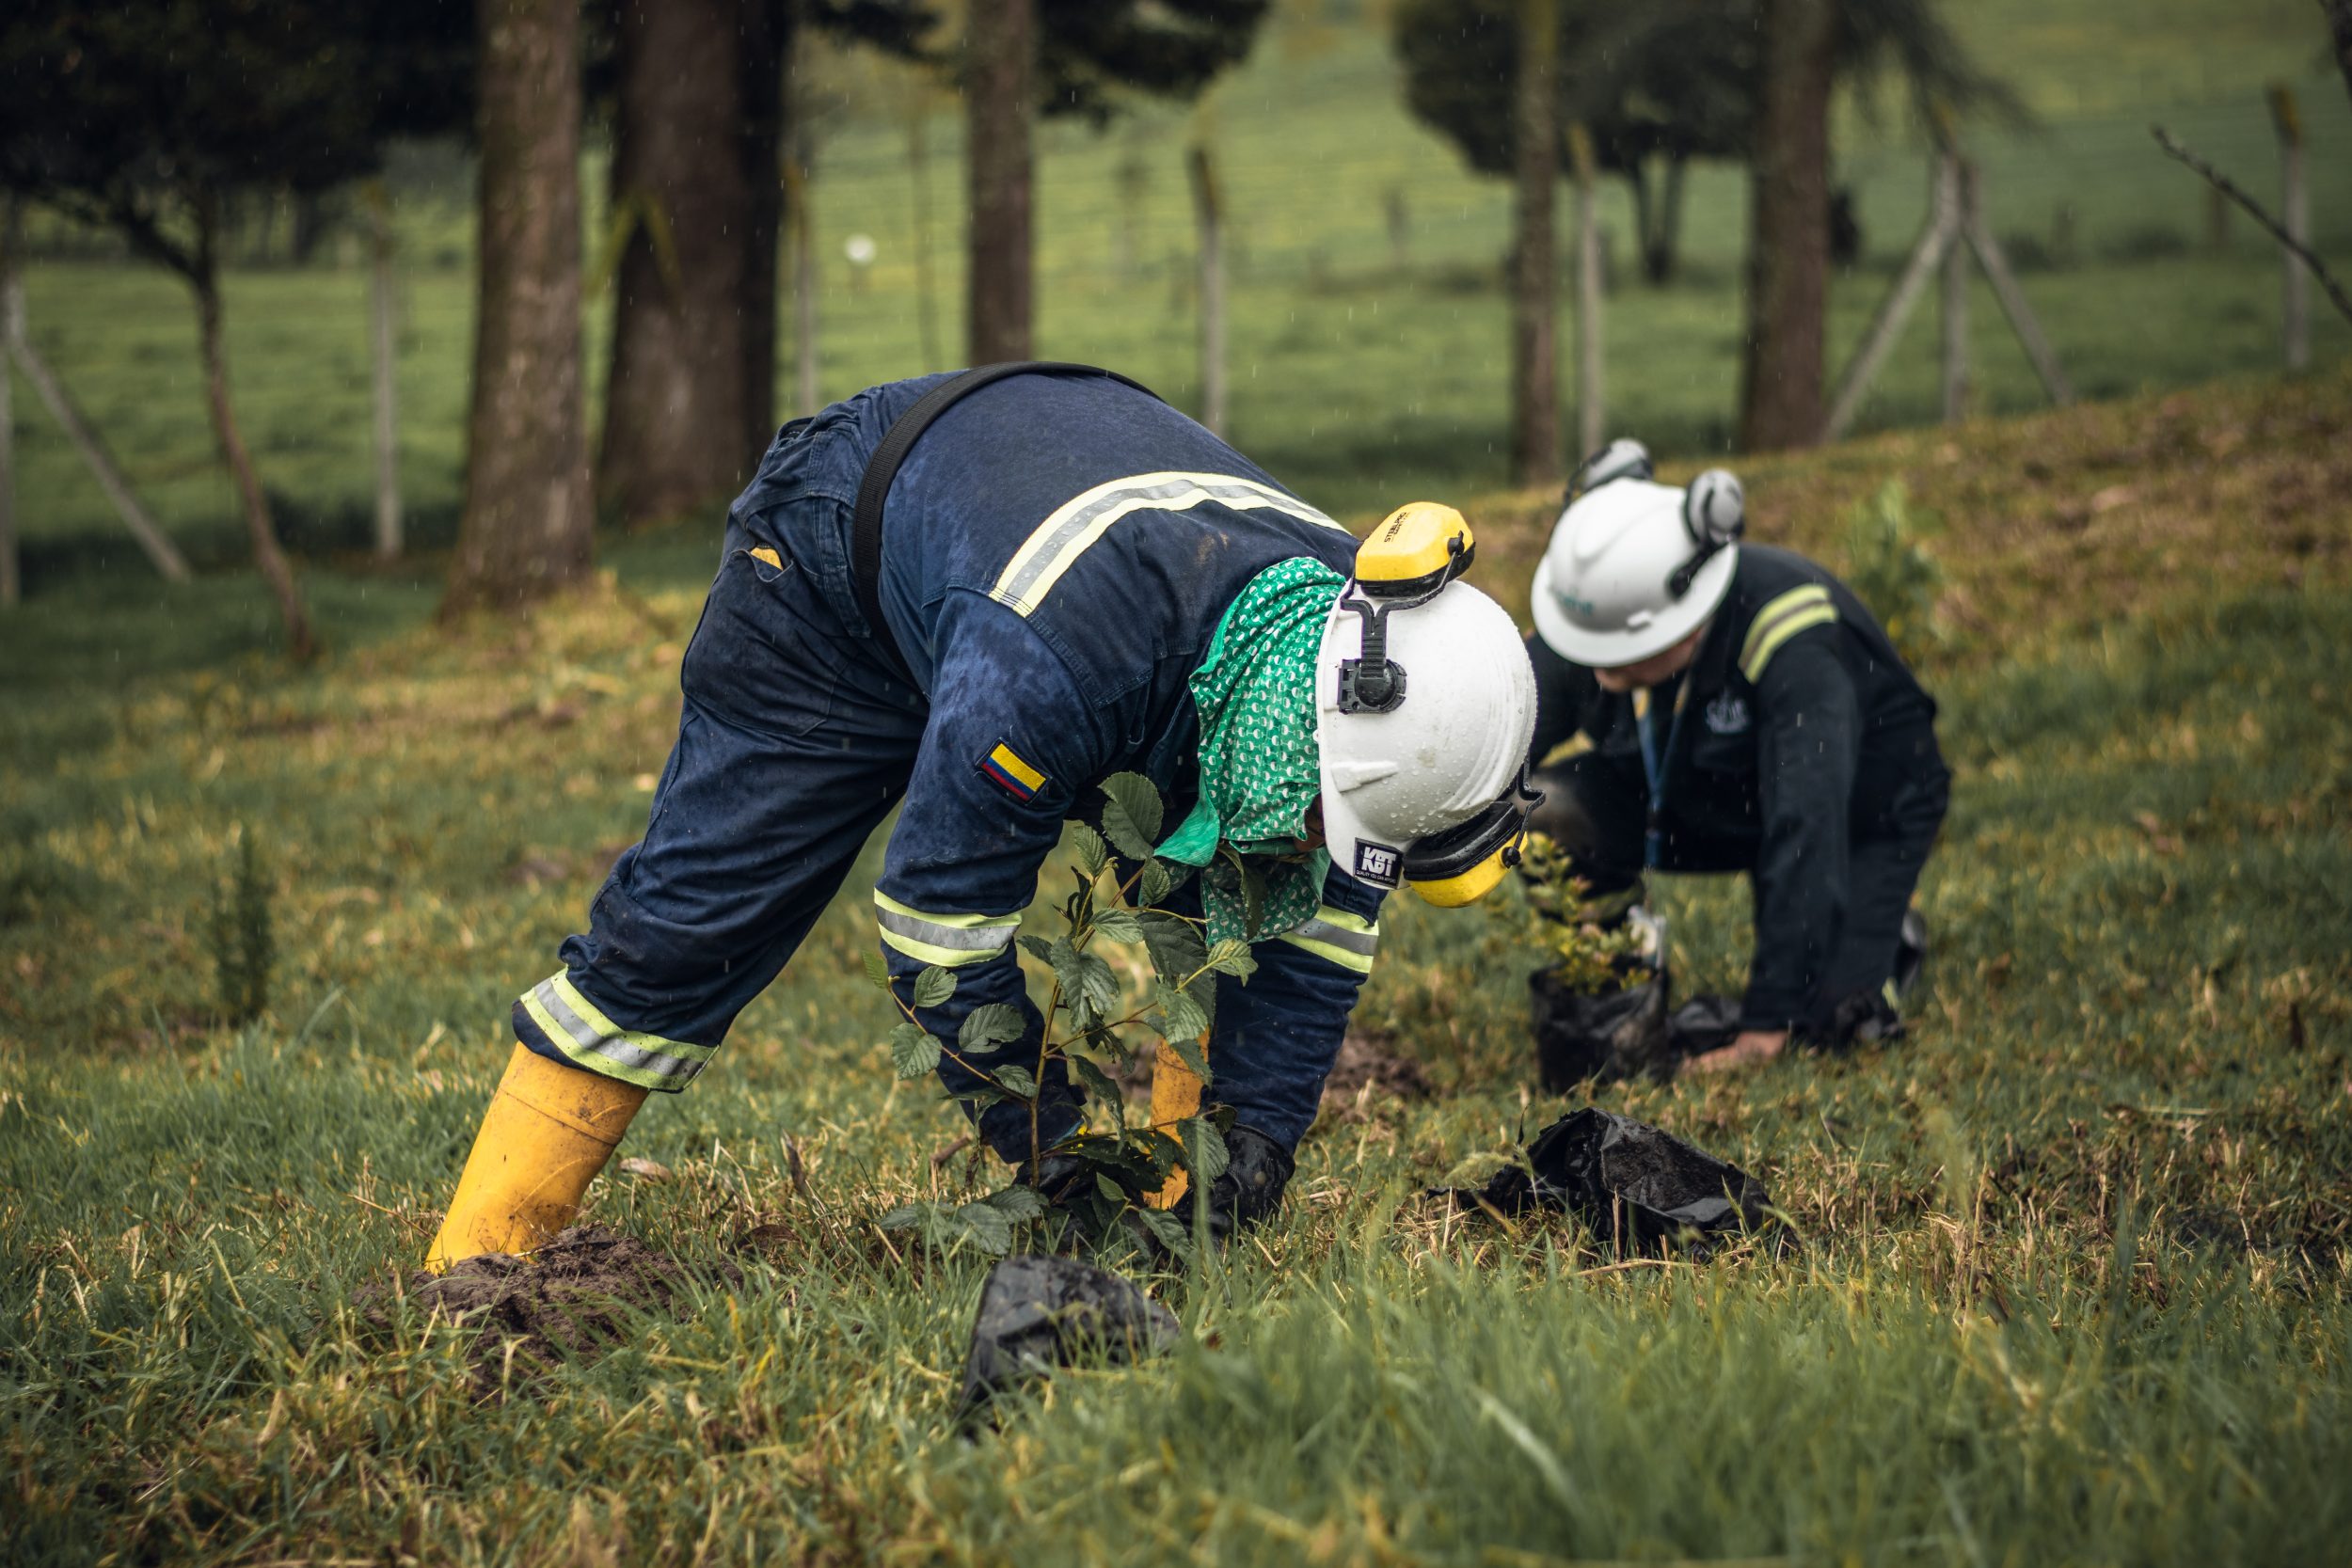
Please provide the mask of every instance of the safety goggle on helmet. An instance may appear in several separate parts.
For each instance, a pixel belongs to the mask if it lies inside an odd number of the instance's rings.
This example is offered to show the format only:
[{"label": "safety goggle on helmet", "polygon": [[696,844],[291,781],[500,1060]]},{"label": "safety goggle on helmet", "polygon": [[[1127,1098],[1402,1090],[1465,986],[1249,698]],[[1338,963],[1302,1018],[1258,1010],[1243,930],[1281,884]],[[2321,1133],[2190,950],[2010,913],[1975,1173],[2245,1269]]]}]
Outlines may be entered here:
[{"label": "safety goggle on helmet", "polygon": [[1363,882],[1390,890],[1406,884],[1427,901],[1446,908],[1468,904],[1492,889],[1518,860],[1528,813],[1542,798],[1527,787],[1525,768],[1534,722],[1535,683],[1518,627],[1500,604],[1458,579],[1473,559],[1472,532],[1457,510],[1417,501],[1394,511],[1359,546],[1349,581],[1324,625],[1317,669],[1317,737],[1321,759],[1321,803],[1327,844],[1335,863]]}]

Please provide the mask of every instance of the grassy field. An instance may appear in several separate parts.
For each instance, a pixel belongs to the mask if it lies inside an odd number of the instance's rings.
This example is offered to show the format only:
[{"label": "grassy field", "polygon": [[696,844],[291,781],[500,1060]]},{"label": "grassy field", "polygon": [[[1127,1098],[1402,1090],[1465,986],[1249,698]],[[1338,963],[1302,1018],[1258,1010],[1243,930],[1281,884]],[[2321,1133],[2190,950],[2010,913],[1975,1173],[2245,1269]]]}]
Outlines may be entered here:
[{"label": "grassy field", "polygon": [[[891,1085],[881,1006],[858,976],[866,867],[694,1091],[649,1107],[628,1144],[670,1176],[607,1175],[590,1213],[698,1263],[740,1266],[603,1357],[480,1398],[460,1342],[421,1319],[367,1328],[352,1292],[421,1252],[504,1051],[503,1008],[579,917],[608,850],[634,835],[675,720],[676,661],[700,590],[683,551],[660,542],[617,551],[613,586],[527,623],[427,630],[423,586],[320,575],[351,644],[308,673],[239,650],[262,607],[230,578],[183,593],[71,584],[0,630],[0,1515],[12,1561],[1170,1561],[1526,1564],[1578,1558],[1881,1562],[2336,1560],[2351,1521],[2352,965],[2344,944],[2352,755],[2352,373],[2291,385],[2257,380],[2036,419],[1894,436],[1751,468],[1759,531],[1841,561],[1846,511],[1897,477],[1942,518],[1940,629],[1928,662],[1961,784],[1923,900],[1939,943],[1913,1039],[1840,1063],[1792,1062],[1732,1083],[1606,1090],[1601,1101],[1680,1132],[1759,1173],[1807,1241],[1801,1258],[1733,1255],[1700,1268],[1623,1267],[1568,1224],[1463,1222],[1414,1195],[1573,1103],[1534,1093],[1522,978],[1534,960],[1506,921],[1397,907],[1359,1022],[1425,1069],[1436,1094],[1333,1106],[1307,1144],[1287,1215],[1213,1269],[1154,1281],[1192,1331],[1178,1354],[1145,1370],[1068,1375],[975,1444],[946,1429],[983,1259],[892,1242],[872,1222],[909,1196],[982,1192],[999,1177],[944,1151],[959,1125],[920,1085]],[[215,1022],[204,932],[235,833],[255,835],[274,889],[282,961],[272,1011],[244,1030]],[[1679,880],[1668,895],[1688,984],[1737,983],[1741,890]],[[1543,497],[1501,495],[1482,503],[1481,577],[1514,596],[1542,536]]]},{"label": "grassy field", "polygon": [[[0,621],[0,1562],[1311,1562],[1517,1567],[1575,1559],[1921,1563],[2342,1561],[2352,1524],[2352,333],[2317,300],[2315,371],[2277,377],[2278,262],[2244,222],[2208,251],[2202,190],[2146,140],[2154,117],[2265,192],[2276,166],[2259,88],[2293,77],[2312,126],[2317,239],[2352,264],[2352,121],[2307,0],[1973,0],[1953,15],[2045,120],[2037,133],[1977,132],[1993,216],[2090,406],[2048,415],[1988,295],[1974,302],[1981,420],[1914,429],[1936,412],[1932,321],[1915,323],[1852,445],[1743,464],[1759,536],[1851,565],[1850,517],[1899,480],[1943,576],[1920,650],[1960,784],[1922,898],[1938,945],[1908,1042],[1724,1082],[1598,1094],[1757,1173],[1806,1241],[1801,1256],[1630,1267],[1565,1221],[1502,1230],[1417,1196],[1581,1101],[1536,1093],[1523,978],[1538,959],[1511,919],[1397,905],[1358,1023],[1431,1085],[1326,1107],[1280,1223],[1208,1268],[1151,1280],[1189,1333],[1150,1368],[1065,1375],[972,1444],[947,1427],[984,1262],[875,1227],[900,1202],[986,1192],[1002,1174],[952,1155],[960,1118],[888,1071],[887,1012],[861,977],[878,847],[697,1088],[647,1108],[626,1148],[669,1174],[608,1173],[589,1216],[741,1280],[703,1285],[610,1354],[484,1392],[445,1324],[364,1322],[354,1294],[421,1255],[506,1051],[505,1007],[579,921],[612,853],[635,836],[677,719],[677,664],[713,562],[707,527],[605,539],[597,589],[529,619],[430,626],[461,478],[470,230],[451,166],[404,167],[403,473],[423,554],[369,566],[365,277],[350,267],[237,273],[229,291],[232,368],[330,653],[290,672],[204,427],[186,300],[151,270],[55,261],[31,273],[32,328],[203,574],[176,589],[149,573],[20,381],[16,415],[29,599]],[[1335,0],[1300,6],[1210,106],[1234,198],[1234,436],[1272,469],[1356,522],[1411,493],[1459,499],[1481,526],[1479,579],[1520,613],[1551,498],[1501,491],[1506,199],[1404,117],[1384,53]],[[1042,157],[1041,352],[1116,362],[1182,401],[1193,390],[1182,116],[1161,111],[1105,136],[1057,125]],[[1683,472],[1723,444],[1735,387],[1741,183],[1711,170],[1694,179],[1683,279],[1636,287],[1613,191],[1612,424],[1651,436]],[[904,127],[866,109],[829,140],[818,188],[827,394],[923,368]],[[1833,357],[1857,335],[1920,213],[1925,166],[1899,121],[1875,132],[1846,107],[1839,161],[1860,199],[1868,260],[1836,286]],[[207,940],[222,879],[249,838],[271,886],[280,959],[267,1013],[223,1025]],[[1735,988],[1744,969],[1744,887],[1677,879],[1666,892],[1686,988]],[[954,126],[930,122],[940,361],[958,342]],[[882,260],[853,286],[841,241],[874,234]]]}]

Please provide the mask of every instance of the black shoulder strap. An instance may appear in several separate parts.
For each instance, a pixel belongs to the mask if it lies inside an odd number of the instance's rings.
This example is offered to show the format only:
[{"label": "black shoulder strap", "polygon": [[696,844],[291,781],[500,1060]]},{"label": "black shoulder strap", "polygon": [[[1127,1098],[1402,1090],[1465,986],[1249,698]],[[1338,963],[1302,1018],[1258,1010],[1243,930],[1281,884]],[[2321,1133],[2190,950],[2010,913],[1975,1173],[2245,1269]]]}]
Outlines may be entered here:
[{"label": "black shoulder strap", "polygon": [[862,612],[878,643],[903,671],[906,664],[882,612],[880,590],[884,505],[889,489],[908,451],[931,422],[961,398],[993,382],[1016,374],[1034,373],[1103,376],[1154,397],[1149,388],[1115,372],[1077,363],[1041,361],[997,363],[967,370],[926,393],[893,422],[866,467],[859,490],[853,523],[851,560],[853,583]]}]

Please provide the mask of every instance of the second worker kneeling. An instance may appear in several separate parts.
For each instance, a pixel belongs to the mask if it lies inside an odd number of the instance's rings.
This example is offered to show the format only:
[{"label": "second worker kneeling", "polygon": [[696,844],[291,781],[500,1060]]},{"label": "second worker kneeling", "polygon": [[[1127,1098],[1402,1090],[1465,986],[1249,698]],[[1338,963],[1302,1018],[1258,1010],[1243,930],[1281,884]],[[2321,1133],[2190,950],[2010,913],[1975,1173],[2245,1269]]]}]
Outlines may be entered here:
[{"label": "second worker kneeling", "polygon": [[1750,873],[1754,890],[1755,954],[1733,1042],[1686,1064],[1703,1071],[1776,1056],[1791,1040],[1835,1047],[1896,1032],[1899,973],[1921,936],[1909,904],[1948,804],[1949,775],[1934,737],[1935,707],[1861,599],[1822,567],[1788,550],[1740,542],[1744,500],[1737,479],[1719,469],[1701,474],[1687,489],[1655,483],[1645,451],[1620,440],[1585,465],[1534,578],[1530,653],[1539,689],[1532,761],[1548,800],[1530,825],[1558,841],[1591,889],[1591,911],[1606,924],[1643,898],[1645,871]]}]

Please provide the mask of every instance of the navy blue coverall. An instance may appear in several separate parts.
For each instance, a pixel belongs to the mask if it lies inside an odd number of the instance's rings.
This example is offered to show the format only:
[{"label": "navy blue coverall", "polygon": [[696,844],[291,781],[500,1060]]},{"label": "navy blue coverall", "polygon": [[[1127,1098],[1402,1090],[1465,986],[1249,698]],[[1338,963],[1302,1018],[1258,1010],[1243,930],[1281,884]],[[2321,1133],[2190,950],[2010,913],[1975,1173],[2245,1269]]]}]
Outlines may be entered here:
[{"label": "navy blue coverall", "polygon": [[[873,901],[895,989],[911,1005],[914,975],[936,963],[959,976],[950,1001],[917,1012],[922,1027],[951,1044],[974,1007],[1002,1002],[1023,1013],[1028,1033],[972,1064],[1034,1066],[1042,1022],[1026,993],[1012,938],[1067,818],[1100,810],[1100,781],[1121,770],[1144,773],[1168,798],[1168,823],[1180,821],[1197,796],[1198,719],[1187,685],[1227,609],[1251,577],[1278,561],[1308,554],[1347,572],[1356,540],[1187,417],[1107,378],[1029,373],[995,382],[956,402],[913,446],[889,490],[880,596],[890,631],[912,671],[912,689],[894,672],[861,613],[851,579],[850,522],[866,461],[893,420],[944,375],[876,387],[782,430],[729,515],[725,552],[682,667],[683,719],[641,843],[620,856],[592,909],[589,930],[562,944],[564,969],[516,1003],[517,1036],[534,1053],[660,1090],[679,1090],[706,1066],[739,1011],[777,975],[838,888],[866,838],[903,798]],[[1210,1053],[1214,1099],[1287,1150],[1305,1133],[1376,942],[1380,893],[1334,871],[1310,925],[1259,945],[1247,985],[1220,975]],[[1079,1093],[1057,1063],[1040,1086],[1039,1135],[1049,1144],[1075,1129]],[[984,1138],[1009,1161],[1031,1155],[1027,1107],[1005,1102],[979,1115]],[[982,1086],[976,1073],[947,1057],[939,1076],[959,1096]]]},{"label": "navy blue coverall", "polygon": [[[1949,775],[1933,733],[1934,706],[1863,602],[1825,569],[1786,549],[1742,543],[1732,582],[1686,673],[1645,693],[1605,693],[1592,673],[1529,638],[1539,699],[1531,763],[1548,798],[1534,824],[1562,842],[1598,902],[1641,888],[1650,793],[1641,742],[1644,706],[1661,756],[1661,870],[1752,873],[1756,939],[1740,1026],[1838,1041],[1841,1013],[1880,995],[1895,973],[1901,923],[1948,804]],[[1549,755],[1574,736],[1579,744],[1562,759]]]}]

